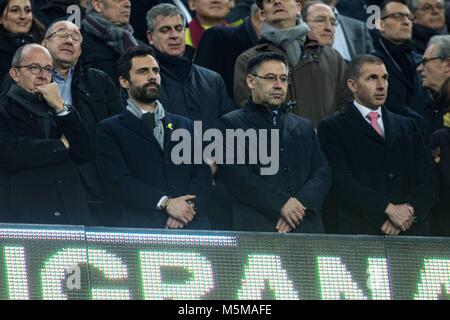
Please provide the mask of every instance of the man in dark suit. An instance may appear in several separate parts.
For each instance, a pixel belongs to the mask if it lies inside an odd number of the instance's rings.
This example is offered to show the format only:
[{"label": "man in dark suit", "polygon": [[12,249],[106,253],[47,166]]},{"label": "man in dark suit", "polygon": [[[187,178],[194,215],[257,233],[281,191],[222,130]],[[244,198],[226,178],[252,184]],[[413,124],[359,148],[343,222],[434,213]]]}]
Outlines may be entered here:
[{"label": "man in dark suit", "polygon": [[254,2],[251,7],[251,13],[249,17],[245,18],[243,24],[233,28],[222,26],[215,26],[205,31],[196,52],[194,63],[217,72],[221,75],[224,80],[229,96],[233,99],[233,89],[234,67],[236,59],[240,54],[254,46],[259,39],[262,20],[261,15],[261,11]]},{"label": "man in dark suit", "polygon": [[56,83],[50,83],[53,70],[51,55],[46,48],[36,44],[31,44],[19,48],[13,58],[10,74],[15,83],[10,87],[5,101],[0,107],[0,218],[2,222],[68,224],[89,224],[89,214],[82,184],[77,169],[77,165],[93,159],[93,147],[86,128],[74,105],[74,109],[62,99]]},{"label": "man in dark suit", "polygon": [[381,6],[381,19],[379,22],[380,37],[375,41],[375,51],[371,53],[383,60],[389,75],[389,84],[387,98],[385,104],[386,108],[391,111],[398,114],[411,117],[420,120],[428,100],[429,99],[427,91],[422,87],[420,76],[416,69],[416,65],[421,60],[421,56],[413,50],[413,46],[411,41],[412,33],[413,17],[404,0],[387,0]]},{"label": "man in dark suit", "polygon": [[122,226],[133,227],[164,228],[179,228],[208,229],[209,223],[204,208],[212,182],[211,172],[206,164],[175,164],[172,151],[175,145],[172,136],[175,129],[186,129],[193,138],[193,124],[189,119],[166,112],[158,99],[161,82],[158,63],[151,54],[151,49],[138,47],[127,51],[118,61],[119,78],[121,87],[127,90],[129,96],[127,108],[119,115],[106,119],[99,123],[97,130],[97,163],[100,174],[110,199],[122,208],[124,220]]},{"label": "man in dark suit", "polygon": [[[320,148],[312,122],[287,112],[289,105],[285,103],[288,85],[288,64],[282,55],[266,52],[253,58],[248,62],[246,82],[252,94],[244,107],[222,116],[225,129],[240,129],[250,133],[257,129],[259,138],[248,145],[239,145],[245,148],[246,159],[250,159],[257,148],[261,155],[261,150],[270,148],[274,163],[280,166],[273,165],[273,172],[263,174],[264,165],[261,157],[254,165],[251,160],[240,165],[239,151],[228,147],[227,140],[226,156],[232,158],[233,153],[238,155],[233,164],[225,164],[219,172],[227,188],[237,199],[233,212],[235,230],[292,232],[323,233],[323,228],[320,210],[329,188],[331,175],[330,170]],[[270,139],[264,134],[269,131]],[[268,140],[262,139],[263,134]]]},{"label": "man in dark suit", "polygon": [[385,66],[379,58],[369,55],[361,55],[353,60],[349,66],[347,84],[354,96],[354,101],[345,105],[344,109],[320,122],[318,128],[318,133],[321,144],[333,172],[333,188],[336,193],[338,202],[338,227],[340,233],[351,234],[377,234],[396,235],[401,234],[424,235],[428,234],[428,215],[433,204],[437,199],[437,187],[430,160],[424,145],[419,127],[414,120],[390,112],[383,105],[386,99],[388,75]]},{"label": "man in dark suit", "polygon": [[[185,39],[185,19],[180,9],[172,4],[159,4],[147,12],[148,35],[148,41],[154,48],[161,71],[162,86],[159,101],[164,105],[166,110],[175,114],[185,116],[194,121],[202,121],[203,130],[210,128],[217,128],[220,116],[234,109],[232,101],[227,94],[223,80],[218,73],[194,64],[184,56],[186,50]],[[232,198],[224,194],[223,186],[217,180],[211,199],[212,207],[202,208],[207,210],[211,224],[214,228],[229,229],[230,225],[229,219],[232,203]],[[215,165],[211,164],[212,173],[216,170]]]}]

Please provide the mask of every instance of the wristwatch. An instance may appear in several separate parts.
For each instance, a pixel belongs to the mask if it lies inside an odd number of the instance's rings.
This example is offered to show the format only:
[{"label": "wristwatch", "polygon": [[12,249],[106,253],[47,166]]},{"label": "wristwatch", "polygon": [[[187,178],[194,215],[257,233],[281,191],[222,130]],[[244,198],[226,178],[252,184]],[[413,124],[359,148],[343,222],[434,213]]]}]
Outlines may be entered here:
[{"label": "wristwatch", "polygon": [[63,113],[67,113],[71,111],[72,110],[72,106],[69,104],[64,102],[62,108],[62,109],[55,113],[58,114],[56,115]]},{"label": "wristwatch", "polygon": [[168,196],[164,196],[164,197],[160,206],[162,209],[166,210],[167,208],[167,206],[170,200],[170,197]]}]

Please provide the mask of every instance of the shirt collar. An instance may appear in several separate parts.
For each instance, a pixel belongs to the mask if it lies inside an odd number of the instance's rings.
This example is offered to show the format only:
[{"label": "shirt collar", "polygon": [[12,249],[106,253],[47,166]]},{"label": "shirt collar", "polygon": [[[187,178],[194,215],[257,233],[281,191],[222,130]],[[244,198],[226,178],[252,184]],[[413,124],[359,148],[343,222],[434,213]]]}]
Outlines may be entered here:
[{"label": "shirt collar", "polygon": [[359,104],[355,99],[353,103],[360,112],[365,119],[367,119],[367,116],[369,113],[374,111],[378,113],[381,119],[382,115],[381,106],[379,107],[375,110],[370,109],[360,104]]},{"label": "shirt collar", "polygon": [[72,78],[73,73],[74,71],[74,67],[72,67],[69,71],[66,79],[62,76],[60,75],[56,69],[54,69],[53,74],[53,78],[55,81],[62,82],[66,81]]}]

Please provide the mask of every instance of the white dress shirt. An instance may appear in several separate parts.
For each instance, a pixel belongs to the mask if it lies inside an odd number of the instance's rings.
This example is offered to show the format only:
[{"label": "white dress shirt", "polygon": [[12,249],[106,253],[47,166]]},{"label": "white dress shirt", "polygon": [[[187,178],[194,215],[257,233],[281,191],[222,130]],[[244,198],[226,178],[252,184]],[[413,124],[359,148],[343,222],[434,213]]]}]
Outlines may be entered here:
[{"label": "white dress shirt", "polygon": [[381,107],[379,107],[375,110],[370,109],[360,104],[354,100],[354,104],[359,111],[362,115],[365,120],[372,126],[370,121],[368,117],[367,116],[369,113],[374,111],[378,113],[380,115],[377,120],[379,125],[382,130],[384,136],[385,129],[384,131],[384,126],[382,118],[382,112]]}]

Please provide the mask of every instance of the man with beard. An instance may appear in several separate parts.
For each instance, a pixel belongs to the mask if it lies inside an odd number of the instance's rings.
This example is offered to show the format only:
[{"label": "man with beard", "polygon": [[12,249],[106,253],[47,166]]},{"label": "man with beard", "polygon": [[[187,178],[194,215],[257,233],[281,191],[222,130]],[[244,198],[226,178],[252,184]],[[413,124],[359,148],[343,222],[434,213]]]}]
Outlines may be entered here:
[{"label": "man with beard", "polygon": [[129,50],[118,61],[119,84],[128,94],[127,107],[121,114],[102,121],[97,128],[97,155],[96,159],[100,174],[110,199],[122,208],[123,220],[121,226],[132,227],[209,229],[209,224],[206,214],[202,213],[210,191],[212,178],[208,165],[185,164],[175,164],[171,156],[175,143],[172,139],[173,129],[186,129],[193,139],[193,123],[187,118],[166,112],[158,100],[161,80],[159,65],[148,48],[137,47]]},{"label": "man with beard", "polygon": [[15,83],[9,89],[5,102],[0,107],[0,222],[68,224],[88,224],[88,210],[83,188],[77,169],[77,165],[91,160],[94,154],[87,130],[76,109],[62,99],[56,83],[50,83],[53,70],[51,55],[46,48],[36,44],[29,44],[18,49],[13,58],[10,74]]},{"label": "man with beard", "polygon": [[430,160],[423,142],[422,134],[415,120],[392,113],[383,106],[386,99],[388,80],[388,74],[382,60],[372,55],[361,55],[352,60],[349,66],[347,84],[354,96],[354,101],[344,106],[343,110],[321,121],[318,127],[318,134],[321,145],[333,172],[333,182],[332,187],[337,197],[338,205],[337,211],[338,231],[345,234],[424,235],[429,234],[429,212],[437,197],[437,187]]}]

